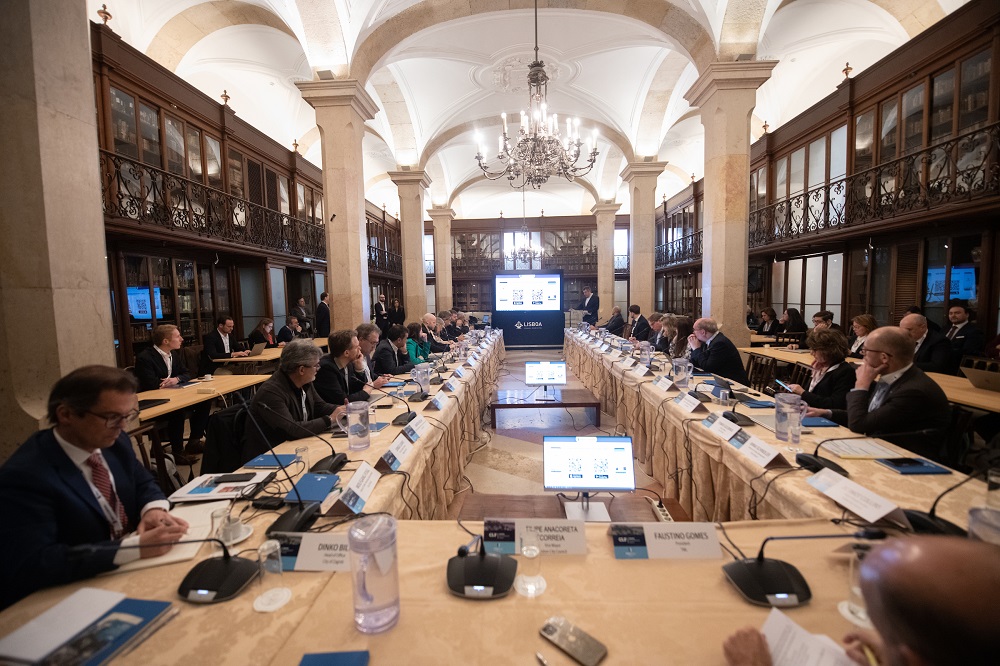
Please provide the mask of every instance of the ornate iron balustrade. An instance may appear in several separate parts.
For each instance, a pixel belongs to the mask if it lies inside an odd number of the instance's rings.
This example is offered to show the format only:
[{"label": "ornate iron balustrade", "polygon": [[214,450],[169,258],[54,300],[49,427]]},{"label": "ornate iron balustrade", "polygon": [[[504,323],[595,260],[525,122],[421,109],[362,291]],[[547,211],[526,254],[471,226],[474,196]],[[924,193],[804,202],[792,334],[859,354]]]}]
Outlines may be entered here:
[{"label": "ornate iron balustrade", "polygon": [[628,276],[630,271],[629,255],[614,255],[614,274],[617,276]]},{"label": "ornate iron balustrade", "polygon": [[748,247],[755,248],[812,234],[882,221],[913,212],[930,210],[936,207],[1000,195],[1000,123],[996,123],[895,160],[820,186],[750,213]]},{"label": "ornate iron balustrade", "polygon": [[577,275],[581,274],[592,275],[596,275],[597,271],[597,251],[587,253],[573,254],[543,255],[541,258],[541,265],[543,270],[562,270],[565,275]]},{"label": "ornate iron balustrade", "polygon": [[463,276],[469,276],[492,275],[503,270],[503,259],[480,256],[471,256],[469,257],[452,257],[452,264],[451,268],[453,277]]},{"label": "ornate iron balustrade", "polygon": [[199,183],[102,150],[100,156],[102,202],[105,215],[160,227],[175,232],[184,232],[252,247],[322,259],[326,258],[326,240],[324,227],[252,203]]},{"label": "ornate iron balustrade", "polygon": [[703,253],[703,230],[684,236],[668,243],[656,246],[655,251],[655,268],[660,269],[668,266],[701,260]]},{"label": "ornate iron balustrade", "polygon": [[398,276],[402,276],[402,256],[387,250],[370,245],[368,247],[368,269],[384,273]]}]

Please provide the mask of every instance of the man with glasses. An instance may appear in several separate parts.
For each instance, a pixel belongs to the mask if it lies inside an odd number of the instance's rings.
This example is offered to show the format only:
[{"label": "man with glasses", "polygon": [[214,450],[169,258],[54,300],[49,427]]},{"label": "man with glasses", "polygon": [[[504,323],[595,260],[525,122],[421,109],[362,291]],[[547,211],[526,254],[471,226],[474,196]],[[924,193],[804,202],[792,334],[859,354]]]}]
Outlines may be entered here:
[{"label": "man with glasses", "polygon": [[830,328],[842,332],[840,325],[833,322],[834,314],[830,311],[823,310],[816,313],[812,316],[812,321],[814,329]]},{"label": "man with glasses", "polygon": [[134,560],[162,555],[187,533],[188,523],[168,513],[169,505],[152,475],[137,461],[129,438],[122,430],[138,416],[135,379],[122,369],[94,365],[81,367],[56,382],[48,399],[48,419],[55,427],[34,433],[0,468],[0,542],[8,545],[4,563],[0,570],[0,610],[38,589],[88,578]]},{"label": "man with glasses", "polygon": [[919,455],[940,460],[939,449],[950,421],[950,408],[943,390],[919,368],[913,363],[914,353],[913,340],[906,331],[898,327],[886,326],[872,331],[866,340],[863,361],[856,369],[856,384],[847,396],[847,408],[833,410],[810,408],[807,413],[811,416],[824,416],[850,428],[853,432],[881,437]]},{"label": "man with glasses", "polygon": [[372,391],[383,386],[388,379],[380,376],[368,381],[367,368],[356,330],[348,329],[334,332],[329,338],[329,354],[321,358],[319,370],[315,378],[315,389],[323,400],[334,405],[342,405],[346,402],[365,401],[369,399]]}]

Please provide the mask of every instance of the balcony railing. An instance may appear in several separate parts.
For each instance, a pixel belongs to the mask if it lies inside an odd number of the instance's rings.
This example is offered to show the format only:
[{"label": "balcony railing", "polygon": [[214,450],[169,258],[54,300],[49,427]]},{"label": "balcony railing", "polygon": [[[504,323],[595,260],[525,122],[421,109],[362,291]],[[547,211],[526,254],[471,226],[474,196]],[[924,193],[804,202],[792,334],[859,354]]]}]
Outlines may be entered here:
[{"label": "balcony railing", "polygon": [[102,150],[100,154],[102,201],[105,215],[156,226],[176,232],[184,232],[237,244],[320,259],[326,258],[326,240],[324,227],[252,203],[199,183]]},{"label": "balcony railing", "polygon": [[809,235],[883,221],[907,214],[1000,195],[1000,122],[875,167],[823,185],[750,213],[748,242],[750,249]]},{"label": "balcony railing", "polygon": [[390,252],[384,249],[369,245],[368,248],[368,269],[384,273],[398,276],[402,276],[402,259],[401,255]]},{"label": "balcony railing", "polygon": [[493,275],[503,270],[503,259],[497,258],[478,256],[471,256],[469,257],[452,257],[451,269],[453,277],[475,276],[479,276],[483,275],[488,276]]},{"label": "balcony railing", "polygon": [[655,267],[658,269],[673,265],[702,260],[703,252],[703,230],[695,232],[665,244],[655,246]]}]

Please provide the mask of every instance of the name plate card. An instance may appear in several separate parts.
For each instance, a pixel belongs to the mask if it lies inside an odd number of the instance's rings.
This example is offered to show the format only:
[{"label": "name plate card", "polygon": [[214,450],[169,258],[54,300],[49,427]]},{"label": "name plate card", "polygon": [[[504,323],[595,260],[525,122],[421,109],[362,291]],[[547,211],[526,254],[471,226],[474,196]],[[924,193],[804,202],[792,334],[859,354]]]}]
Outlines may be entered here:
[{"label": "name plate card", "polygon": [[442,390],[450,392],[455,392],[457,388],[456,384],[453,380],[449,380],[444,382],[442,386]]},{"label": "name plate card", "polygon": [[587,553],[585,522],[555,519],[533,519],[501,520],[488,518],[484,523],[484,548],[491,553],[515,555],[520,553],[520,545],[525,535],[532,535],[536,538],[541,554],[565,554],[578,555]]},{"label": "name plate card", "polygon": [[658,379],[654,382],[654,386],[661,389],[665,391],[674,390],[678,389],[669,376],[663,375]]},{"label": "name plate card", "polygon": [[622,360],[622,364],[623,368],[627,369],[632,367],[638,362],[635,358],[627,357]]},{"label": "name plate card", "polygon": [[644,523],[642,524],[612,524],[609,530],[616,559],[713,559],[720,558],[722,553],[714,523]]},{"label": "name plate card", "polygon": [[825,495],[871,524],[886,518],[907,528],[911,527],[903,512],[893,503],[877,494],[829,469],[824,468],[807,479],[808,483]]},{"label": "name plate card", "polygon": [[413,443],[416,443],[419,438],[424,435],[429,427],[429,423],[418,413],[407,425],[403,427],[402,433]]},{"label": "name plate card", "polygon": [[423,411],[432,410],[442,410],[447,402],[447,397],[441,392],[437,392],[428,402]]},{"label": "name plate card", "polygon": [[712,413],[701,423],[708,428],[713,433],[721,437],[724,441],[729,442],[741,429],[738,425],[721,416],[719,413]]},{"label": "name plate card", "polygon": [[477,360],[475,356],[470,356],[465,360],[464,365],[469,367],[470,368],[474,368]]},{"label": "name plate card", "polygon": [[700,411],[705,412],[709,411],[702,402],[688,392],[681,392],[673,401],[679,406],[681,410],[687,413],[692,413]]},{"label": "name plate card", "polygon": [[453,373],[453,377],[462,378],[466,375],[462,367],[456,367]]},{"label": "name plate card", "polygon": [[609,358],[613,360],[617,359],[621,356],[621,352],[619,350],[615,350],[613,351],[612,351],[608,354]]},{"label": "name plate card", "polygon": [[611,347],[608,343],[604,343],[600,345],[600,350],[606,353],[606,352],[610,351]]},{"label": "name plate card", "polygon": [[380,478],[380,474],[367,461],[362,461],[345,488],[327,515],[343,515],[348,512],[356,514],[360,513]]},{"label": "name plate card", "polygon": [[385,472],[398,470],[412,451],[413,446],[402,433],[397,436],[388,449],[379,459],[376,463],[376,469]]},{"label": "name plate card", "polygon": [[[308,532],[302,534],[297,553],[292,564],[292,569],[296,571],[351,571],[349,555],[350,551],[347,533],[314,533]],[[282,564],[284,569],[286,563],[285,548],[282,546]]]},{"label": "name plate card", "polygon": [[628,373],[637,378],[641,378],[649,376],[653,376],[654,374],[647,366],[639,365],[633,369]]}]

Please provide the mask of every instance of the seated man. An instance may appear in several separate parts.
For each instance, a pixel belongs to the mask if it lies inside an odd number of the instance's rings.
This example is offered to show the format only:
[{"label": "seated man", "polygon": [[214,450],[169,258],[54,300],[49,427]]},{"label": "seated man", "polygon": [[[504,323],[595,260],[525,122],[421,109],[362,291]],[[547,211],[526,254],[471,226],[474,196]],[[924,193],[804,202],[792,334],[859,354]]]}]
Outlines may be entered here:
[{"label": "seated man", "polygon": [[598,328],[606,329],[611,335],[621,336],[624,329],[625,323],[619,306],[613,306],[611,316],[607,322]]},{"label": "seated man", "polygon": [[[995,663],[1000,649],[1000,619],[995,610],[1000,601],[1000,548],[992,544],[953,537],[920,537],[892,538],[874,548],[861,564],[861,591],[875,632],[860,631],[849,633],[844,639],[847,657],[860,666],[879,664],[885,666],[944,666],[948,665],[985,666]],[[723,648],[728,666],[770,666],[772,661],[767,642],[759,630],[749,627],[738,631],[725,640]]]},{"label": "seated man", "polygon": [[693,332],[688,338],[688,342],[691,349],[690,359],[693,365],[705,371],[730,379],[748,386],[750,382],[743,365],[739,352],[735,346],[724,334],[719,331],[717,322],[710,318],[701,318],[694,323]]},{"label": "seated man", "polygon": [[815,313],[812,317],[812,321],[814,329],[819,329],[830,328],[838,331],[842,331],[840,325],[833,322],[834,314],[830,311],[823,310]]},{"label": "seated man", "polygon": [[628,310],[630,317],[630,335],[629,340],[633,342],[646,340],[651,329],[645,317],[642,316],[640,306],[634,304],[629,306]]},{"label": "seated man", "polygon": [[662,313],[654,312],[647,318],[651,329],[647,339],[655,352],[664,352],[668,349],[669,341],[664,328],[665,321],[665,317]]},{"label": "seated man", "polygon": [[437,315],[444,323],[444,328],[440,335],[443,340],[452,341],[459,341],[464,340],[464,336],[457,324],[457,312],[449,311],[442,311]]},{"label": "seated man", "polygon": [[426,313],[421,319],[422,329],[425,334],[430,345],[430,349],[431,353],[445,353],[450,351],[452,346],[450,342],[441,339],[435,332],[437,325],[438,317],[432,313]]},{"label": "seated man", "polygon": [[[869,334],[865,345],[863,362],[856,369],[856,384],[848,394],[846,409],[808,409],[809,416],[824,416],[850,428],[854,432],[874,436],[880,436],[919,455],[936,459],[940,457],[938,450],[950,421],[950,407],[942,389],[913,364],[914,346],[911,337],[901,328],[888,326],[879,328]],[[922,430],[928,431],[920,434],[904,434]]]},{"label": "seated man", "polygon": [[248,356],[249,352],[237,350],[237,342],[230,339],[230,335],[234,329],[234,320],[229,315],[221,315],[216,320],[217,330],[203,336],[203,349],[199,371],[201,375],[214,374],[215,370],[222,366],[214,360]]},{"label": "seated man", "polygon": [[582,288],[582,299],[580,303],[573,309],[586,311],[586,315],[582,316],[582,321],[592,326],[596,326],[598,318],[599,306],[599,297],[593,293],[589,285]]},{"label": "seated man", "polygon": [[369,384],[366,372],[367,367],[361,352],[360,344],[355,330],[349,329],[334,332],[329,338],[329,354],[322,357],[315,379],[315,389],[323,400],[334,405],[342,405],[346,402],[363,401],[368,400],[372,391],[383,386],[389,378],[378,376]]},{"label": "seated man", "polygon": [[[175,325],[166,324],[155,327],[152,334],[153,347],[144,350],[136,356],[135,369],[140,391],[147,391],[173,387],[188,382],[190,378],[179,350],[183,340],[179,330]],[[192,407],[190,411],[191,432],[186,448],[184,444],[184,428],[188,410],[177,410],[167,415],[168,433],[176,464],[191,465],[196,461],[188,456],[204,453],[203,439],[211,408],[211,401],[204,401]]]},{"label": "seated man", "polygon": [[985,333],[970,322],[970,311],[960,303],[953,303],[948,312],[948,318],[952,325],[944,336],[950,341],[952,349],[951,367],[953,373],[959,373],[958,369],[964,356],[978,356],[983,354],[985,345]]},{"label": "seated man", "polygon": [[371,381],[373,377],[377,376],[374,367],[374,352],[379,343],[382,334],[378,326],[369,322],[365,322],[358,325],[355,330],[357,335],[362,356],[364,360],[366,368],[366,381]]},{"label": "seated man", "polygon": [[927,318],[920,314],[907,314],[900,322],[900,328],[906,331],[915,344],[914,365],[926,372],[933,372],[947,374],[954,374],[959,368],[951,366],[951,344],[942,333],[929,330]]},{"label": "seated man", "polygon": [[333,421],[347,410],[341,405],[336,407],[324,401],[317,393],[313,385],[323,352],[309,340],[294,340],[284,347],[280,357],[278,370],[259,387],[250,404],[250,411],[260,426],[260,431],[249,419],[246,426],[242,460],[247,461],[268,451],[268,443],[273,447],[286,441],[295,440],[328,431],[332,427]]},{"label": "seated man", "polygon": [[415,367],[410,361],[407,351],[407,329],[400,325],[394,324],[388,328],[386,339],[380,342],[374,354],[374,365],[377,374],[392,375],[407,373]]},{"label": "seated man", "polygon": [[298,317],[290,314],[286,318],[286,324],[278,331],[277,342],[280,344],[286,344],[295,339],[308,337],[299,323]]},{"label": "seated man", "polygon": [[88,578],[134,560],[162,555],[187,532],[187,522],[168,514],[169,504],[151,474],[137,461],[130,438],[122,431],[126,424],[137,416],[136,380],[124,370],[97,365],[81,367],[57,381],[48,398],[48,419],[55,427],[34,433],[0,468],[0,540],[9,546],[0,573],[0,610],[41,588]]}]

